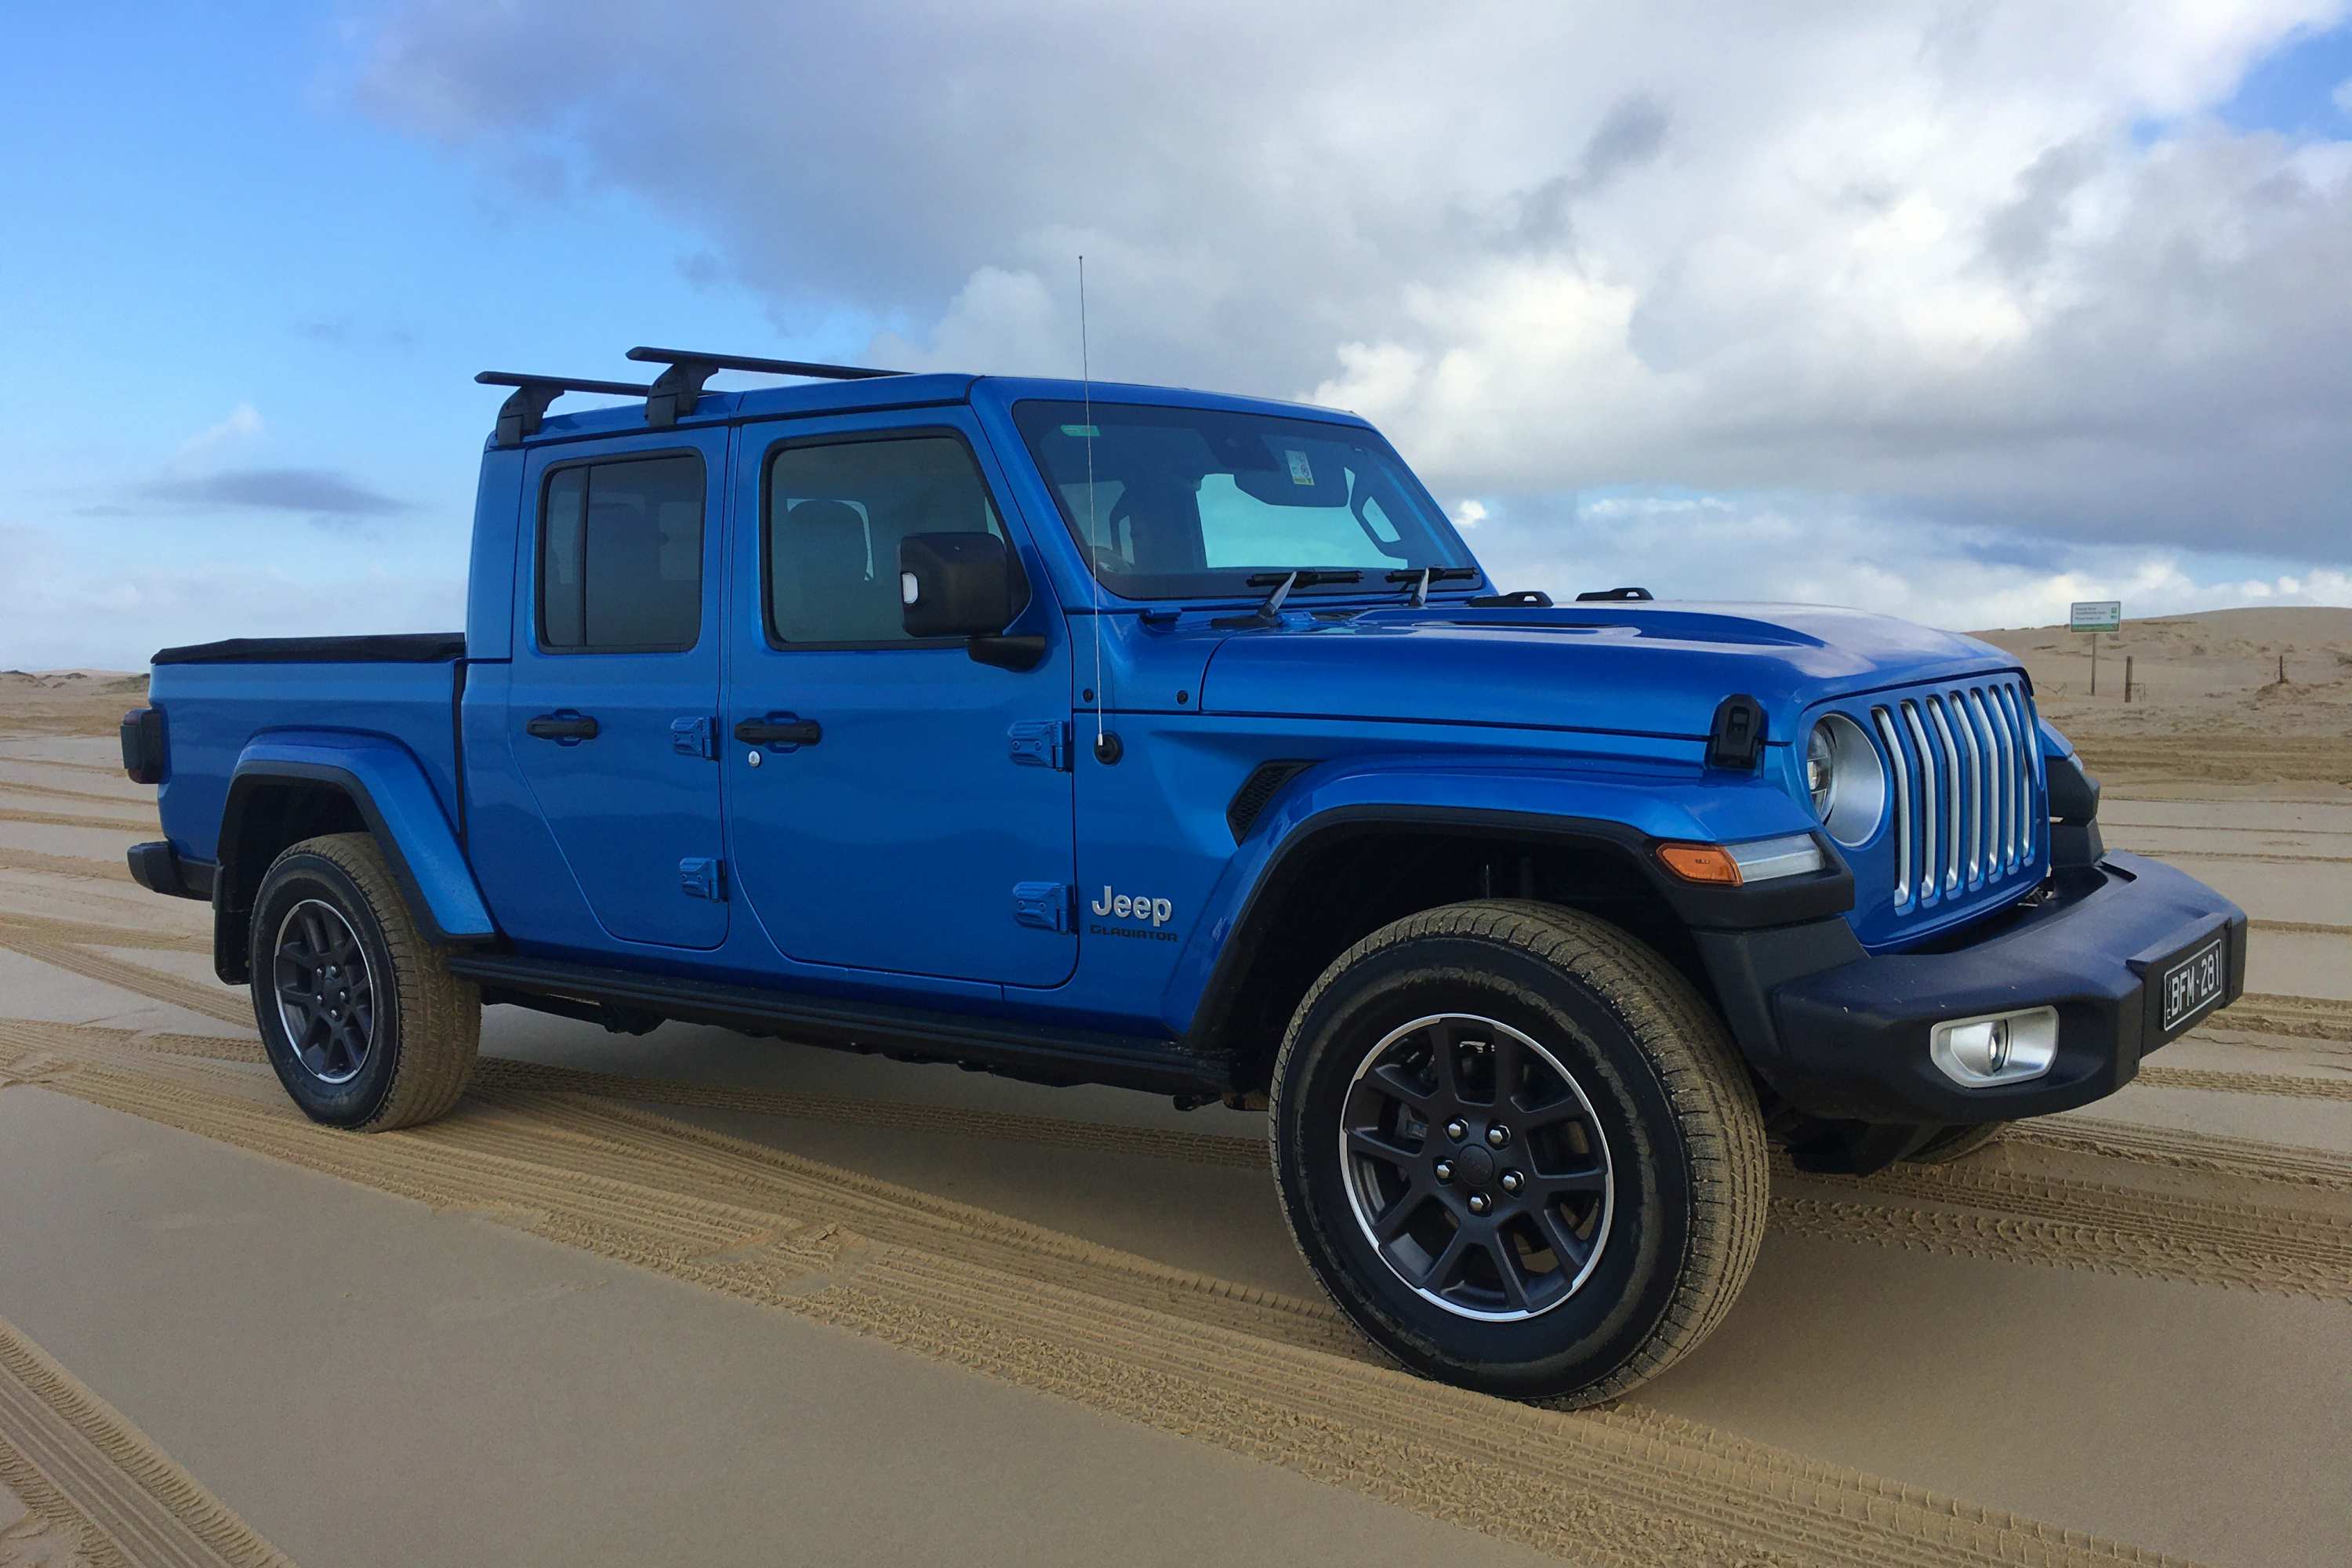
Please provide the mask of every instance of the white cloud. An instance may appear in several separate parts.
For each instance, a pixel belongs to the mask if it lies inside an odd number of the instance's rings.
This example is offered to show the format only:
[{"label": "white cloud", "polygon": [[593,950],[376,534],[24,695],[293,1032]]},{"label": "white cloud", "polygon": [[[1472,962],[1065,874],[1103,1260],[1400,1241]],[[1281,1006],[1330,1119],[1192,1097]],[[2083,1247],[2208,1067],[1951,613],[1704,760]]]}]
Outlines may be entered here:
[{"label": "white cloud", "polygon": [[2133,617],[2217,608],[2248,603],[2352,605],[2352,574],[2334,567],[2268,567],[2216,553],[2125,544],[2072,544],[1895,517],[1833,498],[1615,493],[1568,501],[1497,502],[1478,542],[1480,554],[1504,588],[1542,587],[1563,600],[1578,591],[1637,584],[1663,597],[1850,605],[1952,629],[2049,625],[2063,621],[2073,600],[2120,597]]},{"label": "white cloud", "polygon": [[1473,499],[1465,499],[1457,503],[1450,514],[1451,520],[1458,529],[1468,530],[1476,528],[1488,515],[1488,509],[1482,501]]},{"label": "white cloud", "polygon": [[[1338,401],[1380,419],[1439,490],[1454,494],[1635,484],[1874,495],[1948,521],[2006,522],[2046,534],[2352,555],[2343,501],[2352,484],[2352,145],[2231,131],[2210,113],[2270,49],[2343,19],[2346,0],[2148,0],[2145,5],[1550,8],[1498,4],[1269,7],[1244,0],[1097,11],[1049,0],[782,11],[748,0],[661,13],[618,0],[407,0],[371,39],[356,90],[383,118],[474,153],[493,179],[529,153],[636,194],[790,318],[846,306],[897,324],[875,348],[912,364],[1076,373],[1075,256],[1087,254],[1095,374]],[[756,72],[709,74],[711,57],[761,59]]]},{"label": "white cloud", "polygon": [[240,401],[224,419],[187,438],[177,449],[178,458],[184,459],[230,442],[260,435],[265,426],[262,417],[251,403]]}]

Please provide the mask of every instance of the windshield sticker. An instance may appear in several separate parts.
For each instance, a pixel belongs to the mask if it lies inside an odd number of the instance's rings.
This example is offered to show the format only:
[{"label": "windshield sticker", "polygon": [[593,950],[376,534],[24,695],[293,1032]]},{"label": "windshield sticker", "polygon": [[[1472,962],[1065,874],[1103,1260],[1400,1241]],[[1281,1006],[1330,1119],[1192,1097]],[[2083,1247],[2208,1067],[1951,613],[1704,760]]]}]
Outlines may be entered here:
[{"label": "windshield sticker", "polygon": [[1291,479],[1296,485],[1312,488],[1316,482],[1307,456],[1305,452],[1294,449],[1285,449]]},{"label": "windshield sticker", "polygon": [[1060,426],[1061,433],[1067,437],[1090,439],[1099,437],[1098,426],[1084,424],[1065,424]]}]

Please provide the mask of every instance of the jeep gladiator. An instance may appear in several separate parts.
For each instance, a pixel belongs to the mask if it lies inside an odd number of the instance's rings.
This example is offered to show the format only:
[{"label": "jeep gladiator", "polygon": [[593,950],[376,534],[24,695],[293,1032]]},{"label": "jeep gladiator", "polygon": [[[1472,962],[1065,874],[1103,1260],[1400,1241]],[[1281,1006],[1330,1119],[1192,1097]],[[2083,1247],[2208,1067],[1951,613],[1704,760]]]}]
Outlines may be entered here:
[{"label": "jeep gladiator", "polygon": [[[1690,1352],[1730,1307],[1760,1244],[1774,1143],[1804,1169],[1857,1172],[1968,1153],[2010,1121],[2085,1105],[2243,987],[2246,919],[2208,887],[2100,841],[2096,787],[2007,655],[1979,641],[1852,610],[1499,591],[1421,483],[1370,425],[1336,411],[1164,388],[922,374],[641,348],[650,384],[484,373],[511,391],[483,453],[462,633],[236,640],[158,652],[149,704],[122,723],[125,768],[159,789],[163,838],[129,852],[144,887],[212,902],[219,979],[249,987],[268,1059],[303,1112],[345,1129],[396,1129],[446,1112],[465,1089],[485,1005],[523,1006],[636,1033],[666,1021],[1266,1110],[1280,1205],[1308,1266],[1370,1339],[1423,1373],[1505,1395],[1581,1404],[1615,1396]],[[799,384],[713,391],[719,370],[780,373]],[[623,395],[624,405],[549,417],[567,390]]]}]

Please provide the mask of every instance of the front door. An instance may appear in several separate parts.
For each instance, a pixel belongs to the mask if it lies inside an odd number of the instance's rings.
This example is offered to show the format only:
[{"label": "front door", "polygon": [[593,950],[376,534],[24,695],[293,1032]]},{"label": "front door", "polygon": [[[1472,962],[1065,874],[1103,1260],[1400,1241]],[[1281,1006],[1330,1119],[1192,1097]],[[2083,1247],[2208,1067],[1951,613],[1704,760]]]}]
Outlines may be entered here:
[{"label": "front door", "polygon": [[[1071,706],[1067,637],[1020,523],[1002,507],[1003,485],[985,440],[966,410],[927,410],[746,426],[737,450],[737,613],[724,717],[730,845],[744,900],[782,954],[809,963],[1032,986],[1056,984],[1074,970],[1072,779],[1066,739]],[[898,542],[908,533],[984,531],[1008,538],[1027,571],[1033,599],[1017,624],[1047,636],[1045,660],[1021,671],[976,663],[961,640],[912,641],[901,628]]]},{"label": "front door", "polygon": [[721,944],[729,926],[720,835],[717,722],[728,431],[722,429],[650,435],[597,446],[592,456],[562,447],[534,454],[525,474],[533,510],[518,567],[519,602],[509,713],[509,743],[518,766],[584,901],[604,931],[618,942],[706,950]]}]

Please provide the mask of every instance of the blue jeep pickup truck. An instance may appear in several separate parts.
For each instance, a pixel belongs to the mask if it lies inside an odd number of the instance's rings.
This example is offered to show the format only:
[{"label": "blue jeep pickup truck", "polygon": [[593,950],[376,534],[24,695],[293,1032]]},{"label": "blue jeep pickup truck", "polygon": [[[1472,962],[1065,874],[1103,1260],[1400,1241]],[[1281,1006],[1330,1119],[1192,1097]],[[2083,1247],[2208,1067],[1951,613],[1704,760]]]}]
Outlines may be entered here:
[{"label": "blue jeep pickup truck", "polygon": [[[159,785],[163,838],[130,851],[145,887],[212,902],[218,977],[250,988],[269,1060],[301,1110],[336,1127],[397,1129],[448,1111],[467,1082],[484,1005],[517,1005],[639,1033],[665,1021],[1267,1110],[1279,1201],[1307,1261],[1352,1321],[1411,1367],[1497,1394],[1580,1403],[1615,1396],[1687,1353],[1727,1311],[1759,1247],[1774,1143],[1804,1169],[1859,1172],[1973,1150],[2006,1121],[2092,1102],[2244,985],[2245,917],[2200,882],[2101,843],[2095,786],[2007,657],[1983,643],[1846,609],[1655,602],[1639,588],[1551,598],[1496,588],[1402,458],[1364,420],[1327,410],[1158,387],[923,374],[640,348],[650,384],[484,373],[510,392],[482,458],[463,633],[217,642],[155,655],[150,705],[123,721],[125,767]],[[707,388],[719,370],[779,373],[801,383],[742,392]],[[562,418],[549,403],[584,389],[634,401]]]}]

